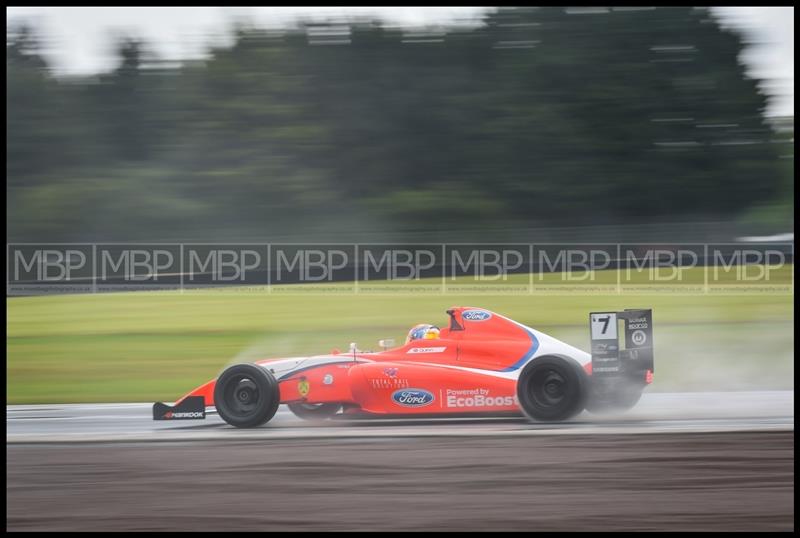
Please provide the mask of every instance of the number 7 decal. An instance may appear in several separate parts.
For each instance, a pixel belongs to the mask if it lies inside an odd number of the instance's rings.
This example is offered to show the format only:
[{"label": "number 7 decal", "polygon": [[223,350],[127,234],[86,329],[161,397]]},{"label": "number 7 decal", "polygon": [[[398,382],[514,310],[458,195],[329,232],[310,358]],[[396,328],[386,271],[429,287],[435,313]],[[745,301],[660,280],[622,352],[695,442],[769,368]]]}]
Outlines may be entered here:
[{"label": "number 7 decal", "polygon": [[614,340],[618,340],[617,327],[617,317],[616,313],[596,313],[591,315],[591,336],[592,340],[606,340],[604,339]]}]

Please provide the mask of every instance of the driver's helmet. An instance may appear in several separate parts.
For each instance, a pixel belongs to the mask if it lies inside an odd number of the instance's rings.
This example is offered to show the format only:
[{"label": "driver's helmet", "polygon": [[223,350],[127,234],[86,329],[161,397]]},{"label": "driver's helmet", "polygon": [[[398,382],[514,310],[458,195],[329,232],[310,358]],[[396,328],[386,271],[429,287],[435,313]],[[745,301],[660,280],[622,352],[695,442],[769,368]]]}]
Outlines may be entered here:
[{"label": "driver's helmet", "polygon": [[406,339],[406,344],[414,340],[423,339],[434,339],[439,338],[439,328],[430,324],[419,324],[411,328]]}]

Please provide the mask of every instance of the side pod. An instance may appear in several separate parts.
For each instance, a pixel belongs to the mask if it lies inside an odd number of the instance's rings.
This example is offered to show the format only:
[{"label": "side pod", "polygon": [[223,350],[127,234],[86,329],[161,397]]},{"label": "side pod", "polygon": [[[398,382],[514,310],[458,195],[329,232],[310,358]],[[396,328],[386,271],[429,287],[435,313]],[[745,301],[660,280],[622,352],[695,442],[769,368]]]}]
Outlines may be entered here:
[{"label": "side pod", "polygon": [[205,419],[205,400],[203,396],[188,396],[174,406],[170,406],[160,402],[156,402],[153,406],[153,420],[182,420]]}]

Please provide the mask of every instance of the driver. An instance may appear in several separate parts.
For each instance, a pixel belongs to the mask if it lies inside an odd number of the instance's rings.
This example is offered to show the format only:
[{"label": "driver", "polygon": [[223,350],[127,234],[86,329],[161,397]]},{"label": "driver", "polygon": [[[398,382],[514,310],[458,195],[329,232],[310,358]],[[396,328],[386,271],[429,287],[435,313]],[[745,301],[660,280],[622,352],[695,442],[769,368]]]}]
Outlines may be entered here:
[{"label": "driver", "polygon": [[418,324],[411,328],[406,339],[406,344],[414,340],[423,339],[435,339],[439,338],[440,331],[438,327],[430,324]]}]

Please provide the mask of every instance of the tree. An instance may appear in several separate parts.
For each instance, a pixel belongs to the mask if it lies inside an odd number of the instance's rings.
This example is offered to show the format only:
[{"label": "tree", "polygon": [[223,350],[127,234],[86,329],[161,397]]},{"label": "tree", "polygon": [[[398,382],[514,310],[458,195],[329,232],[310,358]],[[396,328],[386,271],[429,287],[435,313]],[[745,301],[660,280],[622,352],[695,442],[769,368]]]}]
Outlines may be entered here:
[{"label": "tree", "polygon": [[697,218],[732,218],[777,194],[786,168],[764,118],[765,98],[738,60],[743,44],[738,34],[721,29],[706,9],[680,7],[642,10],[618,9],[584,12],[558,8],[505,8],[491,11],[477,28],[387,28],[375,20],[310,22],[279,32],[239,26],[232,44],[210,50],[207,59],[174,67],[160,66],[144,42],[130,37],[116,43],[117,68],[97,77],[68,80],[53,75],[41,59],[36,35],[27,28],[7,33],[7,184],[10,238],[44,240],[223,240],[340,237],[389,231],[404,234],[442,230],[442,238],[467,240],[480,230]]}]

